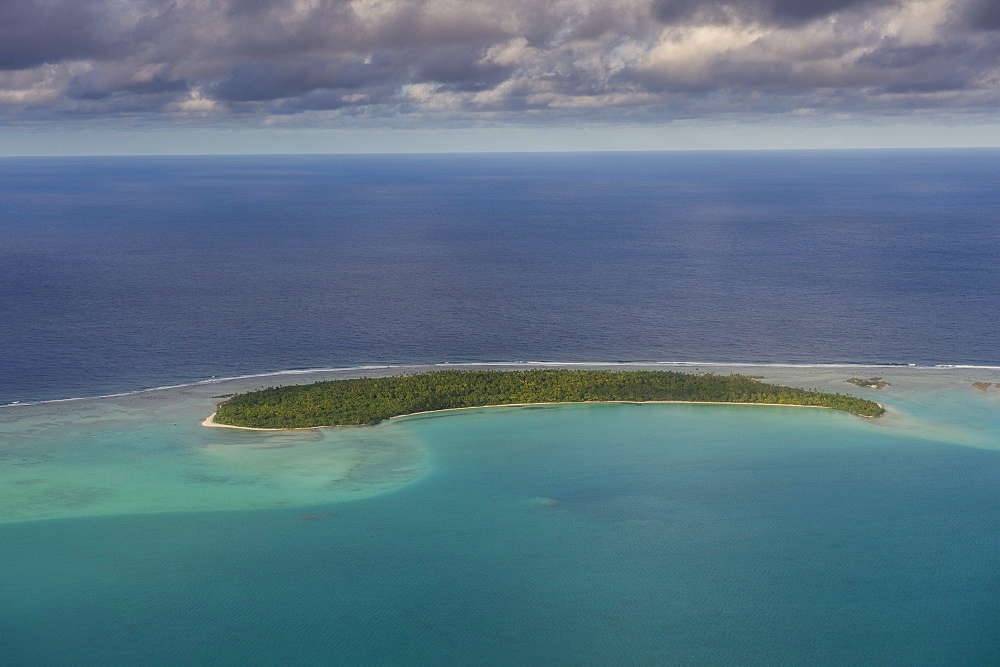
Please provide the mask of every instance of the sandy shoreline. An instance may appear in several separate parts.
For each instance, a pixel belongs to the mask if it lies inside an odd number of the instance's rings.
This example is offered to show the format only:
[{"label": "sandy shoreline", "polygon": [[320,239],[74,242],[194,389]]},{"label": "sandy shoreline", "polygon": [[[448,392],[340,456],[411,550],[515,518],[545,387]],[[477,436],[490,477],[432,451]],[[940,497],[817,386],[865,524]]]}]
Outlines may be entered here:
[{"label": "sandy shoreline", "polygon": [[[710,405],[742,405],[780,407],[789,407],[827,409],[835,409],[827,406],[741,402],[685,401],[681,400],[669,401],[575,401],[544,403],[533,403],[501,404],[452,408],[418,412],[393,416],[388,419],[399,419],[419,415],[488,408],[509,407],[522,407],[556,405],[608,404],[630,404],[634,405],[655,404],[687,404]],[[242,427],[215,423],[214,418],[214,412],[202,422],[202,426],[258,431],[280,431],[301,430],[321,428],[337,428],[367,426],[369,425],[336,425],[282,428],[270,428]],[[874,418],[859,415],[865,418]]]},{"label": "sandy shoreline", "polygon": [[216,413],[212,412],[200,425],[207,427],[224,428],[257,431],[282,431],[305,430],[320,428],[338,428],[345,425],[326,426],[304,427],[274,428],[241,427],[237,426],[216,423],[214,420]]}]

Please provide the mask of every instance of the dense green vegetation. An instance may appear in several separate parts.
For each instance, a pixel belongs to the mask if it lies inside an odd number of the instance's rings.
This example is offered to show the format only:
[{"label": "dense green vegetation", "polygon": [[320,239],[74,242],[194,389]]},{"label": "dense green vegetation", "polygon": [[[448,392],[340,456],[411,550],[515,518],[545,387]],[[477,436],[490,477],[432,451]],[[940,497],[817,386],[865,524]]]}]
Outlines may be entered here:
[{"label": "dense green vegetation", "polygon": [[890,385],[880,377],[862,378],[854,377],[846,380],[846,382],[853,384],[857,386],[880,389]]},{"label": "dense green vegetation", "polygon": [[374,424],[394,416],[434,410],[491,405],[599,401],[681,401],[788,404],[830,407],[869,417],[880,416],[884,411],[878,403],[846,395],[819,392],[757,382],[742,375],[691,374],[669,371],[618,371],[540,369],[524,371],[465,371],[451,370],[400,376],[327,381],[307,385],[276,387],[237,395],[220,405],[215,417],[215,423],[245,427],[280,428]]}]

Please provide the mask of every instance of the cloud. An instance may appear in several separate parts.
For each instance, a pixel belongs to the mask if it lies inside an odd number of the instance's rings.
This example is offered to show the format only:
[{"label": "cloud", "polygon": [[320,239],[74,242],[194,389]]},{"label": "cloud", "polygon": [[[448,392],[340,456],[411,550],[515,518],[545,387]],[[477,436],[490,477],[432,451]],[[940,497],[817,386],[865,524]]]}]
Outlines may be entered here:
[{"label": "cloud", "polygon": [[87,3],[59,1],[5,0],[0,6],[0,70],[17,70],[72,59],[111,57],[125,48],[129,40],[127,27],[121,25],[107,26],[103,20],[113,15],[110,4],[101,2]]},{"label": "cloud", "polygon": [[143,123],[193,122],[238,125],[370,123],[432,126],[483,122],[661,122],[679,118],[725,118],[733,114],[811,116],[939,114],[989,114],[1000,102],[1000,0],[506,0],[219,0],[4,0],[0,5],[0,124],[126,118]]},{"label": "cloud", "polygon": [[965,7],[964,17],[971,28],[986,31],[1000,31],[1000,3],[996,0],[971,0]]},{"label": "cloud", "polygon": [[767,25],[782,25],[789,26],[800,25],[816,19],[859,11],[869,10],[875,7],[898,4],[893,0],[653,0],[653,14],[659,21],[669,24],[724,24],[740,22],[755,22]]}]

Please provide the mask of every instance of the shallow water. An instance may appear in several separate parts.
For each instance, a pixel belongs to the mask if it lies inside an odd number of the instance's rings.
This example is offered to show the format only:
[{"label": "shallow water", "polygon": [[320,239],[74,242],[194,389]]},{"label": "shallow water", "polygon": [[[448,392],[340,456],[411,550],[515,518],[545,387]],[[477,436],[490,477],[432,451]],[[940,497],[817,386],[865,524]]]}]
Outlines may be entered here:
[{"label": "shallow water", "polygon": [[[265,433],[200,427],[218,396],[261,383],[252,379],[103,399],[0,409],[0,505],[5,513],[0,529],[0,650],[10,664],[624,664],[987,664],[998,657],[999,573],[1000,391],[973,389],[971,381],[1000,381],[995,370],[741,368],[775,381],[873,396],[891,410],[882,420],[865,420],[835,411],[774,407],[683,405],[598,405],[487,409],[403,418],[371,428]],[[892,385],[879,391],[844,386],[846,376],[883,375]]]},{"label": "shallow water", "polygon": [[0,419],[18,410],[25,416],[4,424],[0,461],[0,521],[154,512],[202,511],[299,506],[356,499],[402,485],[422,474],[424,454],[421,442],[394,423],[375,429],[314,429],[268,433],[222,428],[206,428],[199,425],[213,402],[191,398],[191,390],[166,390],[113,398],[8,408]]}]

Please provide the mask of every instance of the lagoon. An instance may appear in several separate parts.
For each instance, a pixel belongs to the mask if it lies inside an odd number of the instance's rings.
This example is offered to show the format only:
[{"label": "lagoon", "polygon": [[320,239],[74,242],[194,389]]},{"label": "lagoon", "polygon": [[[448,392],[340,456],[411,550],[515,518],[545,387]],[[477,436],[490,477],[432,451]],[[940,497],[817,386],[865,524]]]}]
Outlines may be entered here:
[{"label": "lagoon", "polygon": [[[262,382],[253,378],[86,401],[1,409],[4,466],[1,571],[0,648],[18,664],[199,663],[557,664],[590,663],[899,664],[983,663],[998,654],[996,486],[1000,478],[999,395],[972,388],[973,378],[1000,380],[985,369],[877,369],[892,385],[869,392],[890,408],[881,420],[866,420],[835,411],[749,406],[687,405],[585,405],[485,409],[404,418],[368,428],[265,433],[203,428],[198,424],[218,396]],[[761,367],[740,370],[776,381],[836,389],[852,373],[842,368]]]}]

